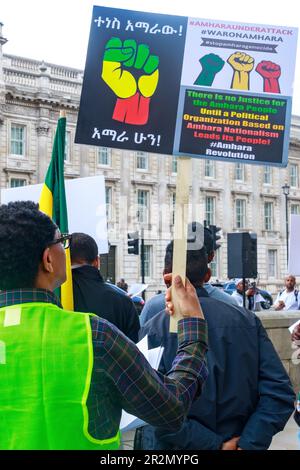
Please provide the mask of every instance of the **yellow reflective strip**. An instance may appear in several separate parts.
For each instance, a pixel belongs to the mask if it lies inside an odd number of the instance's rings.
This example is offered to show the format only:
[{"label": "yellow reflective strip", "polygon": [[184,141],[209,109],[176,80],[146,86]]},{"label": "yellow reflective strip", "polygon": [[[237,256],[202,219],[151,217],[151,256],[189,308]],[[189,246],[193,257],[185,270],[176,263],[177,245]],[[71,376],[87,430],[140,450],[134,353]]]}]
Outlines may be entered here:
[{"label": "yellow reflective strip", "polygon": [[0,364],[5,365],[6,363],[6,344],[2,341],[0,341]]},{"label": "yellow reflective strip", "polygon": [[90,387],[93,365],[94,359],[92,339],[92,334],[90,320],[90,316],[86,313],[85,319],[87,335],[88,349],[88,368],[86,376],[86,381],[81,403],[82,403],[84,421],[83,428],[83,433],[86,438],[91,442],[95,444],[104,445],[113,443],[117,443],[120,447],[120,430],[116,435],[116,436],[111,438],[102,440],[96,439],[91,436],[88,431],[88,424],[89,420],[88,409],[86,405],[87,400]]},{"label": "yellow reflective strip", "polygon": [[40,210],[51,218],[52,218],[53,214],[53,195],[51,191],[45,183],[42,188],[42,189],[39,201],[39,208]]},{"label": "yellow reflective strip", "polygon": [[15,326],[20,324],[21,320],[21,307],[12,307],[5,309],[5,313],[4,322],[3,326],[6,327]]},{"label": "yellow reflective strip", "polygon": [[67,278],[65,282],[61,286],[61,302],[65,310],[72,311],[74,310],[73,291],[72,277],[71,262],[70,254],[70,250],[69,247],[66,251],[66,276]]}]

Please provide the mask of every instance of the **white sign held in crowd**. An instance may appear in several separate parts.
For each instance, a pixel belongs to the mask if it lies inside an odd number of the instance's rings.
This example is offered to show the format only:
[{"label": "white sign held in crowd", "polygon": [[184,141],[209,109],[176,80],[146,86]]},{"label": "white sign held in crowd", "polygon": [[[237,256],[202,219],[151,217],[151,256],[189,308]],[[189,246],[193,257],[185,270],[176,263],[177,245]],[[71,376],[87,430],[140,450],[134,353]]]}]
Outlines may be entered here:
[{"label": "white sign held in crowd", "polygon": [[300,250],[300,215],[296,215],[292,214],[291,216],[290,225],[289,251],[288,272],[296,276],[300,274],[300,258],[299,254]]},{"label": "white sign held in crowd", "polygon": [[[107,225],[106,216],[105,189],[104,176],[94,176],[96,177],[81,178],[65,181],[68,217],[69,232],[81,232],[86,233],[93,237],[96,241],[98,246],[99,254],[108,253]],[[42,183],[37,185],[31,185],[15,188],[1,189],[1,203],[6,203],[19,200],[32,200],[38,204],[42,187]]]}]

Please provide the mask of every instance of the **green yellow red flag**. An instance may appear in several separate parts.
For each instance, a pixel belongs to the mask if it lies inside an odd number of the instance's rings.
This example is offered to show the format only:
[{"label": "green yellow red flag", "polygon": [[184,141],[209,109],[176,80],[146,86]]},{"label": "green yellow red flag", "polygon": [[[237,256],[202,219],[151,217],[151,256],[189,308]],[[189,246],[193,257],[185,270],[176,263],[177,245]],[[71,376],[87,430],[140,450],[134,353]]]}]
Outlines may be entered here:
[{"label": "green yellow red flag", "polygon": [[[68,222],[66,198],[65,192],[64,171],[65,150],[66,132],[66,117],[61,113],[58,122],[52,150],[52,155],[40,197],[39,204],[40,210],[49,216],[58,227],[62,234],[68,233]],[[73,291],[70,252],[69,247],[66,251],[66,271],[67,277],[66,282],[60,287],[60,298],[64,309],[69,310],[73,310]]]}]

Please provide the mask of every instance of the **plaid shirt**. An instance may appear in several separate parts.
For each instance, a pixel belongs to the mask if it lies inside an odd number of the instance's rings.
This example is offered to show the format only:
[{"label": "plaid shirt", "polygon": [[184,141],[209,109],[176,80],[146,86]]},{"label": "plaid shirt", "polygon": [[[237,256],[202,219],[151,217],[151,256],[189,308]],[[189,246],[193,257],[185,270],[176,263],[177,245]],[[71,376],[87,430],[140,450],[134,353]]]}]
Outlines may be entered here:
[{"label": "plaid shirt", "polygon": [[[174,430],[178,429],[193,400],[200,394],[202,383],[207,379],[207,368],[204,358],[207,348],[207,334],[205,321],[197,318],[184,319],[179,321],[178,330],[178,352],[171,369],[166,376],[153,370],[134,344],[112,324],[98,317],[92,317],[91,322],[93,346],[94,350],[94,361],[91,385],[87,402],[89,413],[89,431],[92,436],[98,439],[105,439],[115,435],[119,426],[122,408],[154,426],[161,426]],[[0,307],[31,302],[53,303],[60,306],[59,301],[52,292],[41,289],[25,289],[0,292]]]}]

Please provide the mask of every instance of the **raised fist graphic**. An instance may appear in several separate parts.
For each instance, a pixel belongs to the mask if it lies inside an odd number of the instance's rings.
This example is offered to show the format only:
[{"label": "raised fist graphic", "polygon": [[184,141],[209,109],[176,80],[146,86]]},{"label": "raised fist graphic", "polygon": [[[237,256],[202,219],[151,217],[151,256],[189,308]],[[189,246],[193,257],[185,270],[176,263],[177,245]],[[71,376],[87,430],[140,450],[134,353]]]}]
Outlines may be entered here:
[{"label": "raised fist graphic", "polygon": [[117,99],[113,114],[113,119],[130,124],[135,124],[142,125],[148,123],[150,99],[156,90],[159,78],[159,60],[158,56],[150,54],[149,47],[145,44],[137,44],[135,40],[129,39],[123,41],[119,38],[113,37],[106,44],[103,60],[101,77],[116,95]]},{"label": "raised fist graphic", "polygon": [[223,59],[216,54],[210,53],[200,58],[199,61],[202,67],[202,71],[201,72],[194,83],[196,85],[207,86],[211,86],[214,80],[216,74],[221,71],[225,63]]},{"label": "raised fist graphic", "polygon": [[280,93],[279,78],[281,75],[281,68],[278,64],[268,61],[263,60],[258,64],[256,68],[256,72],[262,76],[263,80],[263,91],[273,93]]},{"label": "raised fist graphic", "polygon": [[231,84],[231,88],[234,89],[249,90],[250,83],[249,76],[250,72],[253,70],[254,64],[254,59],[250,56],[242,52],[234,52],[227,60],[227,61],[233,69],[234,72]]}]

